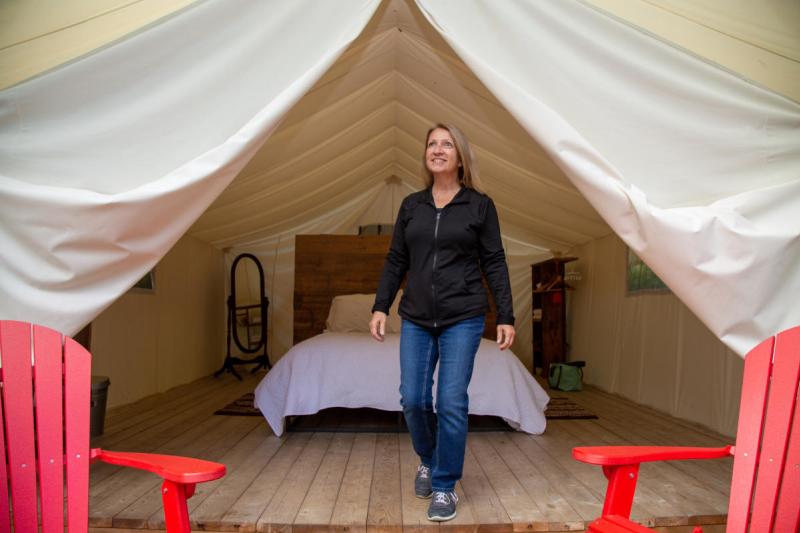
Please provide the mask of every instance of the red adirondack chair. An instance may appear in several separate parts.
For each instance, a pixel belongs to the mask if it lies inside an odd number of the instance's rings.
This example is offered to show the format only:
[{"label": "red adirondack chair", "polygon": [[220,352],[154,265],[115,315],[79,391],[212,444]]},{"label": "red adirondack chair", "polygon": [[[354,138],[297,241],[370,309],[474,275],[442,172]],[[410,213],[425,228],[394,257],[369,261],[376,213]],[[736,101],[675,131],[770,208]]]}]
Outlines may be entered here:
[{"label": "red adirondack chair", "polygon": [[[647,532],[652,531],[629,520],[640,462],[716,458],[734,455],[734,462],[726,531],[730,533],[765,532],[797,533],[800,528],[800,426],[798,408],[798,381],[800,377],[800,327],[794,327],[762,342],[746,356],[736,444],[719,448],[661,447],[656,446],[636,447],[579,447],[573,449],[573,456],[580,461],[600,465],[609,481],[601,517],[590,524],[588,532]],[[696,527],[694,533],[701,533],[703,529]]]},{"label": "red adirondack chair", "polygon": [[97,460],[149,471],[163,477],[162,494],[167,530],[171,532],[190,532],[189,519],[186,500],[194,493],[195,484],[219,478],[225,474],[225,465],[194,459],[155,454],[115,452],[89,448],[89,429],[91,356],[81,345],[51,329],[15,321],[0,321],[0,353],[2,393],[0,400],[0,427],[5,426],[4,438],[0,440],[0,470],[5,481],[0,482],[0,533],[10,532],[9,486],[11,493],[11,506],[15,532],[37,532],[37,498],[41,514],[41,531],[46,533],[64,532],[65,517],[70,533],[88,531],[89,463]]}]

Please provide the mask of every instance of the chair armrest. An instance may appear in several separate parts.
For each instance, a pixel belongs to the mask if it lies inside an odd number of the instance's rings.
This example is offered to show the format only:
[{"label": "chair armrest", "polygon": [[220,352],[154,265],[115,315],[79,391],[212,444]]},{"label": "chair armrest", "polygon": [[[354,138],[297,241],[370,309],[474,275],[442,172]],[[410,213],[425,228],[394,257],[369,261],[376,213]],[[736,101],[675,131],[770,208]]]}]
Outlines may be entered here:
[{"label": "chair armrest", "polygon": [[733,452],[733,447],[729,445],[717,448],[693,447],[645,446],[613,446],[579,447],[573,448],[572,454],[575,459],[587,463],[606,466],[627,465],[656,461],[671,460],[709,459],[730,456]]},{"label": "chair armrest", "polygon": [[598,447],[577,447],[572,450],[573,457],[580,461],[601,466],[608,482],[602,513],[602,519],[609,519],[616,516],[626,520],[629,519],[638,476],[640,463],[653,461],[672,460],[706,459],[724,457],[732,454],[733,446],[714,448],[652,446],[600,446]]},{"label": "chair armrest", "polygon": [[132,452],[114,452],[96,448],[91,450],[91,460],[99,460],[111,464],[136,468],[152,472],[166,480],[184,484],[194,484],[213,480],[225,476],[226,468],[224,464],[191,458],[177,456]]}]

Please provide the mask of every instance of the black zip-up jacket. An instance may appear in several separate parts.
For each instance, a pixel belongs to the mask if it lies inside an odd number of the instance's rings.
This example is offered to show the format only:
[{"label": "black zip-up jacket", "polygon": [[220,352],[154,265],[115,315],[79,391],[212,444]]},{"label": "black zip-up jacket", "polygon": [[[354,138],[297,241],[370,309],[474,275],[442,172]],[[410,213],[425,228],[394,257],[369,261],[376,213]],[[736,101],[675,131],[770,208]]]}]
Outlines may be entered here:
[{"label": "black zip-up jacket", "polygon": [[481,269],[485,274],[497,307],[497,324],[514,324],[514,319],[508,270],[500,233],[496,208],[489,197],[470,188],[462,188],[442,210],[437,212],[430,188],[408,195],[400,207],[389,252],[386,259],[373,310],[387,313],[406,274],[408,281],[399,308],[400,316],[419,325],[429,327],[442,327],[485,313],[488,308],[487,294],[482,282]]}]

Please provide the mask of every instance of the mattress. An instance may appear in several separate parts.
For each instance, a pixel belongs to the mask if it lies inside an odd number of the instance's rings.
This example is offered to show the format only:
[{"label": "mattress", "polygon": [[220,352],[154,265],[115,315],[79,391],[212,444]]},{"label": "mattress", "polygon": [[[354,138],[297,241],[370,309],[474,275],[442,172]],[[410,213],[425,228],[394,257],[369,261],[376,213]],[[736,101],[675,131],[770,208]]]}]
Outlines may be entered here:
[{"label": "mattress", "polygon": [[[330,407],[360,408],[365,407],[391,411],[401,411],[399,387],[400,379],[399,348],[399,334],[388,334],[382,343],[375,341],[368,333],[331,333],[318,335],[297,344],[278,361],[256,388],[254,402],[277,436],[284,433],[286,416],[309,415]],[[548,395],[510,350],[500,351],[494,342],[482,338],[476,358],[472,380],[468,389],[470,414],[500,416],[515,429],[532,434],[542,434],[546,426],[544,411],[549,401]]]}]

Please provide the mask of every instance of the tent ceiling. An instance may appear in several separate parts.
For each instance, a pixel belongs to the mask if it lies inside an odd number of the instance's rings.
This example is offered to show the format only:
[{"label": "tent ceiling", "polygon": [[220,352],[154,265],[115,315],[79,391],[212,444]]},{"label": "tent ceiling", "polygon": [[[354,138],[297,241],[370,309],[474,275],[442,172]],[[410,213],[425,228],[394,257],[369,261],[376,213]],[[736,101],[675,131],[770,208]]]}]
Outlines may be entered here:
[{"label": "tent ceiling", "polygon": [[476,150],[483,183],[496,201],[507,237],[549,249],[562,250],[612,232],[552,161],[454,53],[415,8],[400,0],[384,3],[367,28],[308,94],[289,112],[278,129],[234,181],[188,232],[219,247],[239,247],[277,233],[292,233],[306,220],[316,217],[395,176],[410,188],[421,188],[421,159],[424,132],[436,121],[452,122],[464,129]]}]

